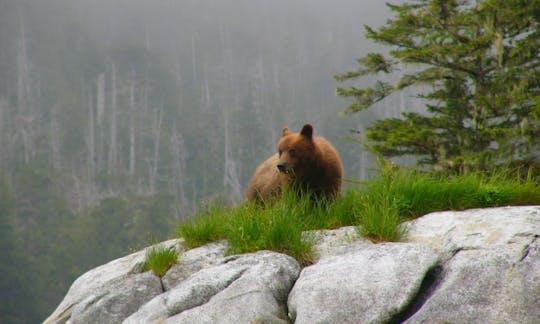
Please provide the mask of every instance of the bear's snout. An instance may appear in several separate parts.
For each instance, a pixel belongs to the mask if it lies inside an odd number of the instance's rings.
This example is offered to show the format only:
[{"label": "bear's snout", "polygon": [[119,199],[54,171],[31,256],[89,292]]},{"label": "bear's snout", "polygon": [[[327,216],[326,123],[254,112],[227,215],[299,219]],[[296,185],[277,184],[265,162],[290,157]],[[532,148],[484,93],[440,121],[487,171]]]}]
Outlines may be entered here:
[{"label": "bear's snout", "polygon": [[279,171],[283,173],[287,173],[288,169],[286,163],[282,162],[281,162],[277,164],[277,167]]}]

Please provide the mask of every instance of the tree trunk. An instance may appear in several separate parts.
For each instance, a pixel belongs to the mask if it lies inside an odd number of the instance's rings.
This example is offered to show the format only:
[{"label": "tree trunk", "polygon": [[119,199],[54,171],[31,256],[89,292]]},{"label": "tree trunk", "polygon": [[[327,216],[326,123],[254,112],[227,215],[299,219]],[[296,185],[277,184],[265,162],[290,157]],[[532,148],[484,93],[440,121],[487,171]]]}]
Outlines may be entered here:
[{"label": "tree trunk", "polygon": [[112,63],[111,78],[111,93],[110,122],[110,140],[109,147],[108,166],[108,170],[109,174],[113,174],[115,172],[117,161],[117,108],[117,95],[116,72],[116,67],[114,62]]},{"label": "tree trunk", "polygon": [[136,126],[135,124],[136,120],[135,116],[136,112],[135,105],[135,71],[133,70],[131,74],[130,83],[130,99],[129,103],[130,119],[130,139],[129,162],[129,169],[128,171],[129,175],[133,175],[135,172],[135,167],[136,159],[135,161],[136,145],[135,130]]},{"label": "tree trunk", "polygon": [[8,105],[7,101],[0,97],[0,171],[2,174],[4,170],[3,166],[8,164],[7,156],[10,154],[9,146],[10,148],[9,142],[6,135],[10,133],[4,134],[4,122],[5,124],[4,117],[8,115],[3,113],[8,110]]},{"label": "tree trunk", "polygon": [[61,170],[61,162],[60,149],[61,145],[60,140],[60,130],[57,120],[56,122],[57,114],[57,109],[54,105],[51,112],[50,121],[50,137],[49,135],[50,142],[51,162],[53,170]]},{"label": "tree trunk", "polygon": [[235,200],[239,200],[242,196],[242,191],[239,179],[238,168],[238,162],[234,159],[234,155],[231,151],[231,143],[230,135],[231,131],[229,111],[233,109],[239,105],[234,86],[234,81],[232,73],[228,70],[233,68],[232,50],[228,47],[229,45],[227,32],[224,25],[220,24],[220,37],[224,64],[223,79],[228,87],[222,92],[222,98],[218,104],[220,105],[223,118],[224,144],[224,169],[223,184],[225,189],[230,188],[229,197]]},{"label": "tree trunk", "polygon": [[87,141],[88,163],[88,175],[90,179],[94,179],[96,168],[96,163],[95,140],[95,128],[94,109],[94,105],[93,96],[92,92],[89,92],[88,97],[88,128]]},{"label": "tree trunk", "polygon": [[150,194],[154,194],[157,180],[158,176],[159,154],[160,150],[160,143],[161,131],[163,115],[161,109],[155,113],[153,126],[154,148],[154,154],[153,159],[150,164],[149,176]]},{"label": "tree trunk", "polygon": [[229,124],[229,118],[228,114],[224,109],[223,113],[224,119],[224,175],[223,182],[225,188],[230,188],[230,197],[234,200],[239,200],[242,196],[242,191],[241,186],[239,181],[238,170],[238,164],[232,156],[230,147]]},{"label": "tree trunk", "polygon": [[106,88],[105,77],[105,73],[101,73],[98,75],[97,84],[97,97],[96,101],[97,119],[97,123],[98,127],[102,127],[103,123],[103,118],[105,110],[105,94]]},{"label": "tree trunk", "polygon": [[178,134],[177,128],[175,123],[172,130],[171,144],[171,148],[173,153],[174,159],[174,167],[173,174],[175,175],[173,179],[173,187],[175,194],[177,208],[179,212],[184,211],[189,209],[185,192],[184,181],[185,183],[185,176],[184,176],[186,165],[186,161],[188,156],[186,151],[185,142],[181,134]]},{"label": "tree trunk", "polygon": [[21,18],[20,25],[20,35],[18,47],[17,64],[17,106],[19,113],[23,114],[27,113],[30,97],[29,66],[28,59],[26,33],[25,26]]},{"label": "tree trunk", "polygon": [[97,142],[96,171],[101,170],[105,168],[105,160],[104,143],[105,139],[104,128],[103,120],[106,108],[105,99],[106,88],[105,73],[99,73],[96,85],[97,86],[96,101],[96,111],[97,137],[96,136]]},{"label": "tree trunk", "polygon": [[24,162],[29,163],[33,154],[34,156],[33,133],[35,132],[32,113],[30,105],[31,93],[30,84],[29,65],[25,24],[23,22],[21,17],[20,24],[20,33],[18,45],[17,64],[17,107],[19,115],[16,122],[17,124],[17,132],[21,134],[24,154]]}]

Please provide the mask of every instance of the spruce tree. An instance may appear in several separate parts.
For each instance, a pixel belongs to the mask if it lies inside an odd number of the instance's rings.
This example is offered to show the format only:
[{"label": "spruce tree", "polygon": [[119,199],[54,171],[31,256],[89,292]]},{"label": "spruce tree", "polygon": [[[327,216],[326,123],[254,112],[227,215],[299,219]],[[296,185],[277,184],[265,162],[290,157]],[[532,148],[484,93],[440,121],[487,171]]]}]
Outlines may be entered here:
[{"label": "spruce tree", "polygon": [[[538,151],[540,125],[540,0],[486,0],[470,1],[448,0],[417,0],[398,5],[387,4],[395,16],[378,30],[365,26],[367,38],[390,47],[388,54],[370,53],[358,60],[359,66],[356,70],[335,76],[338,81],[343,82],[374,74],[380,79],[368,88],[338,87],[338,95],[354,99],[345,113],[355,113],[370,107],[393,93],[407,88],[428,90],[417,95],[427,101],[425,114],[404,113],[402,117],[379,120],[366,130],[367,146],[377,153],[387,157],[414,155],[418,157],[418,163],[455,171],[482,170],[501,164],[528,164],[534,161]],[[391,82],[383,75],[401,73],[397,81]],[[397,70],[405,66],[408,73]]]}]

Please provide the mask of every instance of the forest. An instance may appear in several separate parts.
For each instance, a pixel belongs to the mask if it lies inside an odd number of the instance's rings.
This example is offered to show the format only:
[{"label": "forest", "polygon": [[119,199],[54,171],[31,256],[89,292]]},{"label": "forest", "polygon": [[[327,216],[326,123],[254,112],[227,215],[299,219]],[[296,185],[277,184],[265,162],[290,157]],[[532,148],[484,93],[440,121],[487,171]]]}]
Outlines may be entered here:
[{"label": "forest", "polygon": [[[377,157],[393,170],[399,165],[413,165],[415,172],[448,175],[486,174],[499,168],[517,172],[516,181],[524,180],[537,189],[540,139],[540,1],[510,0],[506,1],[410,0],[389,4],[379,0],[229,0],[0,0],[0,267],[0,323],[34,323],[42,321],[60,301],[75,278],[90,269],[158,241],[169,238],[182,222],[186,224],[214,206],[243,206],[245,187],[257,165],[273,153],[284,126],[297,131],[306,123],[312,123],[316,134],[328,138],[339,151],[345,168],[345,194],[349,188],[377,176]],[[348,211],[346,217],[358,217]]]},{"label": "forest", "polygon": [[43,320],[59,302],[74,279],[85,271],[155,241],[167,238],[175,224],[190,217],[199,209],[216,200],[234,203],[242,201],[245,187],[257,164],[276,150],[275,146],[283,126],[298,129],[306,122],[313,123],[316,133],[331,139],[342,155],[348,179],[366,179],[373,170],[372,157],[359,146],[356,136],[374,119],[422,109],[419,100],[402,91],[378,104],[386,109],[349,116],[340,114],[347,106],[347,101],[336,96],[335,74],[351,68],[356,58],[379,47],[365,40],[363,25],[380,26],[390,14],[382,1],[262,0],[217,1],[179,0],[146,1],[142,0],[0,0],[0,249],[0,323],[34,323]]}]

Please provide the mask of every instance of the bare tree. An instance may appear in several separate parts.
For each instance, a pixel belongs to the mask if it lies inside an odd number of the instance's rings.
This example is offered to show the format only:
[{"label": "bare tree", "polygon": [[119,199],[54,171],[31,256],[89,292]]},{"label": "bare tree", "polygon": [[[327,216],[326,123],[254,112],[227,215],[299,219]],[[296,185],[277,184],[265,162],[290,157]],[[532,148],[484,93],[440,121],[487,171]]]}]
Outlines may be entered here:
[{"label": "bare tree", "polygon": [[96,95],[96,108],[97,140],[98,140],[97,147],[96,166],[96,170],[104,169],[104,120],[103,122],[106,107],[105,102],[106,84],[105,77],[105,73],[99,73],[96,83],[97,92]]},{"label": "bare tree", "polygon": [[9,144],[6,139],[4,126],[5,124],[5,119],[8,115],[4,112],[7,112],[8,106],[8,102],[4,98],[0,98],[0,170],[4,170],[3,166],[7,164],[7,158],[9,154]]},{"label": "bare tree", "polygon": [[15,125],[16,131],[14,140],[16,141],[19,137],[22,139],[24,163],[29,163],[35,152],[33,143],[33,139],[35,130],[32,126],[35,124],[34,120],[34,116],[30,116],[18,115],[15,121]]},{"label": "bare tree", "polygon": [[151,194],[155,193],[155,188],[158,175],[159,158],[160,144],[162,124],[163,114],[161,109],[157,109],[154,115],[154,119],[152,127],[152,132],[154,140],[154,152],[152,161],[149,161],[149,180],[150,192]]},{"label": "bare tree", "polygon": [[24,158],[25,163],[29,163],[35,152],[34,141],[34,135],[36,131],[34,127],[35,116],[32,115],[31,98],[30,71],[27,44],[26,28],[23,20],[21,16],[20,23],[17,56],[17,107],[19,115],[16,119],[16,130],[22,139]]},{"label": "bare tree", "polygon": [[130,78],[129,109],[130,114],[129,115],[129,137],[130,141],[129,152],[129,169],[128,171],[129,175],[133,175],[135,173],[135,169],[136,157],[135,159],[136,151],[136,140],[135,136],[136,120],[135,94],[135,72],[136,71],[132,70]]},{"label": "bare tree", "polygon": [[238,169],[239,169],[237,160],[233,158],[233,155],[231,151],[230,129],[229,120],[229,115],[225,108],[223,108],[224,126],[224,170],[223,183],[225,188],[229,188],[230,190],[229,196],[235,200],[239,200],[242,196],[242,188],[240,184],[239,177]]},{"label": "bare tree", "polygon": [[[239,162],[233,157],[235,156],[231,150],[231,140],[230,135],[231,131],[230,118],[230,114],[229,110],[237,108],[239,106],[238,99],[234,86],[234,79],[232,73],[225,68],[224,67],[223,74],[224,84],[228,85],[227,89],[222,94],[223,97],[218,104],[221,108],[223,118],[224,144],[224,171],[223,180],[224,188],[229,188],[230,190],[229,196],[235,200],[239,200],[242,196],[242,188],[239,179]],[[228,34],[223,24],[220,24],[220,38],[222,47],[224,66],[228,66],[231,70],[233,68],[232,49],[228,48]],[[229,98],[232,94],[233,98]]]},{"label": "bare tree", "polygon": [[88,129],[86,142],[87,146],[88,166],[88,175],[91,180],[95,176],[96,168],[96,162],[95,139],[95,125],[94,108],[93,95],[90,91],[88,94]]},{"label": "bare tree", "polygon": [[117,115],[118,111],[117,100],[117,85],[116,66],[113,61],[111,69],[111,94],[110,117],[110,141],[109,145],[108,166],[108,170],[109,174],[113,174],[116,168],[117,160]]},{"label": "bare tree", "polygon": [[57,121],[57,107],[53,106],[51,113],[50,122],[50,129],[49,127],[50,136],[49,134],[51,163],[54,170],[59,170],[61,162],[61,155],[60,150],[61,146],[60,139],[60,127]]},{"label": "bare tree", "polygon": [[105,77],[105,73],[101,73],[98,75],[97,84],[97,97],[96,101],[97,119],[97,123],[99,127],[102,127],[103,123],[103,118],[105,110],[105,94],[106,88]]},{"label": "bare tree", "polygon": [[186,162],[188,157],[188,153],[186,147],[184,139],[181,134],[178,133],[176,123],[174,123],[173,126],[171,140],[171,149],[173,153],[174,160],[173,171],[174,176],[172,180],[175,195],[177,210],[177,215],[181,214],[181,209],[184,210],[189,208],[187,199],[185,191],[185,178]]},{"label": "bare tree", "polygon": [[30,82],[28,53],[27,48],[27,38],[25,25],[21,17],[20,22],[20,34],[18,43],[17,66],[17,107],[20,113],[26,113],[28,108],[29,103],[31,96]]}]

